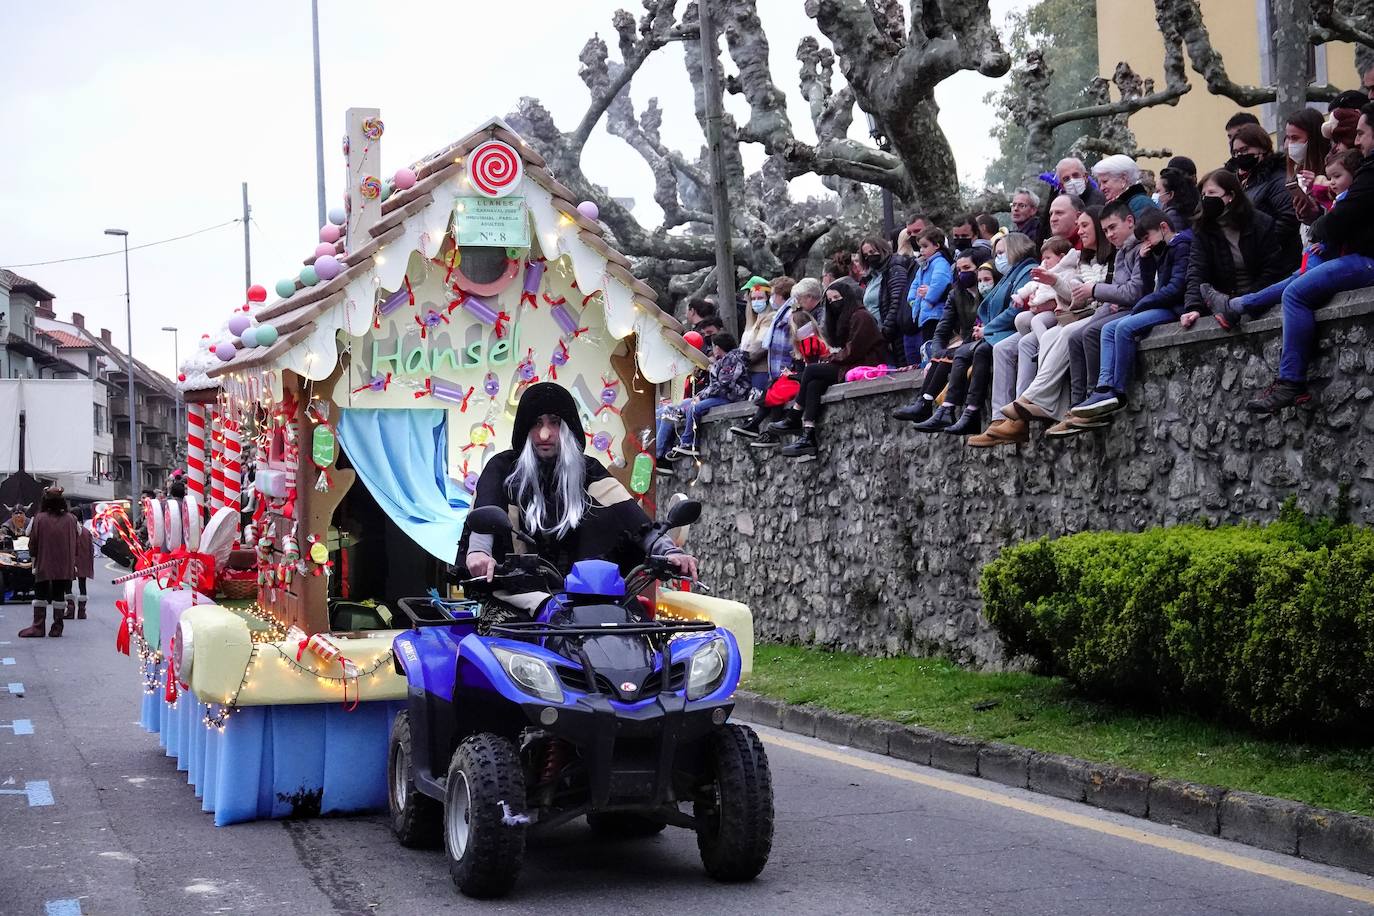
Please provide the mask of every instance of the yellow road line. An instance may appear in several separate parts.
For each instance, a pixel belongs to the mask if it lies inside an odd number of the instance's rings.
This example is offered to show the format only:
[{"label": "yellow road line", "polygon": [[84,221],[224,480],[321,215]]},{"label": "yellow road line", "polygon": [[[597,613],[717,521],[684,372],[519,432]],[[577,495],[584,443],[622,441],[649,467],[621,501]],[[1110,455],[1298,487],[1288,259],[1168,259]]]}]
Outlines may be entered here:
[{"label": "yellow road line", "polygon": [[765,742],[803,754],[985,802],[1021,812],[1254,874],[1374,905],[1374,889],[1325,878],[1294,869],[1212,848],[1185,840],[1144,831],[1022,799],[1008,796],[948,779],[904,769],[791,738],[769,734],[762,737]]}]

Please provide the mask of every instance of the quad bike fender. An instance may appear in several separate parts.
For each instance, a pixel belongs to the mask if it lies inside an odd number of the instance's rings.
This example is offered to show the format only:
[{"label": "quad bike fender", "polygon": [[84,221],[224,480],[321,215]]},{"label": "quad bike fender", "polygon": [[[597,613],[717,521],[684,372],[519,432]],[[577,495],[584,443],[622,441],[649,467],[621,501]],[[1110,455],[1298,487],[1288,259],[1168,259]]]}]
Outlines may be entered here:
[{"label": "quad bike fender", "polygon": [[754,652],[754,629],[751,612],[747,605],[734,601],[693,592],[676,591],[660,588],[657,595],[657,612],[663,616],[688,620],[708,620],[729,631],[737,644],[740,661],[740,679],[747,678],[751,672]]}]

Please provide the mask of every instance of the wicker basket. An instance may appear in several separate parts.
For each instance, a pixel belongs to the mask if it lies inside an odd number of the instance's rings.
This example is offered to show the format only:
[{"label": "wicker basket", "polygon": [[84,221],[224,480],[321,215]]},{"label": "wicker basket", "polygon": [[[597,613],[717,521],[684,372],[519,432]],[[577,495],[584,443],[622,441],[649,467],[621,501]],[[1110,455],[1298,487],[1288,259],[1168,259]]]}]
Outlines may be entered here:
[{"label": "wicker basket", "polygon": [[246,600],[258,598],[258,583],[256,575],[250,578],[238,578],[222,577],[218,584],[219,597],[228,600]]}]

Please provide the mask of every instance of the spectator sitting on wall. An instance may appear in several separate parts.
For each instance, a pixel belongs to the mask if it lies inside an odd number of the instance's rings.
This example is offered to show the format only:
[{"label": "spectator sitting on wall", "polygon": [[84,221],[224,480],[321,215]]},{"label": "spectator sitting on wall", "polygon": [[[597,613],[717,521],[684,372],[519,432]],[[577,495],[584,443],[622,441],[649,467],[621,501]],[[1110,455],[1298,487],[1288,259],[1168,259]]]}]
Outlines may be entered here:
[{"label": "spectator sitting on wall", "polygon": [[800,379],[800,389],[797,398],[803,408],[801,423],[797,425],[794,418],[771,424],[769,430],[778,434],[800,433],[800,438],[781,450],[784,457],[810,459],[817,454],[819,442],[817,427],[821,413],[821,398],[827,389],[843,379],[848,370],[860,366],[874,366],[888,362],[887,350],[878,327],[862,303],[861,292],[857,283],[846,278],[835,281],[826,291],[825,339],[835,348],[826,360],[805,368]]},{"label": "spectator sitting on wall", "polygon": [[1080,210],[1087,206],[1100,206],[1106,203],[1105,197],[1089,178],[1089,173],[1082,160],[1076,157],[1068,157],[1060,160],[1056,167],[1055,177],[1063,193],[1079,199],[1083,205]]},{"label": "spectator sitting on wall", "polygon": [[[783,420],[785,409],[793,402],[800,390],[799,379],[807,366],[819,363],[830,353],[823,336],[820,304],[823,294],[819,281],[805,277],[794,289],[795,304],[789,311],[787,319],[789,326],[787,334],[788,348],[785,365],[759,401],[754,415],[744,424],[730,428],[730,434],[752,440],[751,447],[767,449],[777,447],[781,444],[777,434],[764,427]],[[796,407],[796,424],[800,425],[800,407]]]},{"label": "spectator sitting on wall", "polygon": [[991,252],[995,239],[1003,234],[1002,229],[995,216],[985,212],[977,215],[975,222],[977,229],[977,237],[974,243],[976,247],[983,247]]},{"label": "spectator sitting on wall", "polygon": [[1374,105],[1372,101],[1362,109],[1357,129],[1356,144],[1365,157],[1345,197],[1313,225],[1312,236],[1314,242],[1323,246],[1325,260],[1288,284],[1282,293],[1283,341],[1278,379],[1258,397],[1245,405],[1251,412],[1269,414],[1286,407],[1307,403],[1311,399],[1307,389],[1307,374],[1315,343],[1315,310],[1328,304],[1338,292],[1374,285]]},{"label": "spectator sitting on wall", "polygon": [[1093,166],[1092,172],[1098,183],[1107,202],[1121,201],[1129,205],[1133,217],[1155,203],[1141,182],[1143,173],[1133,159],[1120,153],[1105,157]]},{"label": "spectator sitting on wall", "polygon": [[[973,248],[958,256],[955,263],[955,281],[946,299],[943,313],[934,332],[932,353],[923,378],[919,403],[931,403],[946,387],[949,382],[954,358],[959,348],[973,339],[974,327],[979,324],[978,313],[982,298],[978,282],[978,268],[992,259],[985,249]],[[936,411],[942,422],[940,428],[951,425],[958,415],[946,416]],[[933,421],[933,417],[918,423],[917,429],[928,431],[925,426]]]},{"label": "spectator sitting on wall", "polygon": [[1256,211],[1266,215],[1274,221],[1281,248],[1281,271],[1286,274],[1296,268],[1300,255],[1301,245],[1298,220],[1287,184],[1287,157],[1274,153],[1273,145],[1268,133],[1260,125],[1241,125],[1231,143],[1232,156],[1227,167],[1236,173]]},{"label": "spectator sitting on wall", "polygon": [[922,232],[934,225],[934,224],[927,215],[918,212],[912,214],[907,218],[906,227],[909,237],[914,240]]},{"label": "spectator sitting on wall", "polygon": [[1019,311],[1015,322],[1018,335],[1016,392],[1024,392],[1034,378],[1041,350],[1049,344],[1042,340],[1048,331],[1059,327],[1059,316],[1069,312],[1072,305],[1072,290],[1081,284],[1079,252],[1073,249],[1069,241],[1054,235],[1041,245],[1041,262],[1039,268],[1033,269],[1029,281],[1013,294],[1012,303]]},{"label": "spectator sitting on wall", "polygon": [[[695,447],[696,426],[701,416],[712,408],[745,400],[749,393],[748,359],[729,333],[722,331],[714,336],[710,382],[696,397],[679,403],[676,407],[681,414],[682,430],[678,434],[676,412],[670,411],[658,419],[656,434],[658,469],[671,472],[673,460],[683,456],[695,457],[698,453]],[[677,445],[673,447],[674,438],[678,439]]]},{"label": "spectator sitting on wall", "polygon": [[744,284],[743,291],[748,295],[749,307],[746,314],[744,331],[741,335],[739,347],[747,356],[749,381],[752,390],[761,391],[767,388],[769,382],[767,349],[769,334],[778,309],[775,303],[778,283],[785,284],[786,293],[790,294],[793,281],[786,277],[781,277],[771,283],[760,276],[753,276]]},{"label": "spectator sitting on wall", "polygon": [[944,232],[935,226],[924,231],[917,239],[918,254],[916,267],[913,271],[906,297],[910,308],[901,312],[900,319],[904,324],[903,339],[906,364],[916,366],[923,362],[922,345],[933,338],[935,328],[943,311],[944,298],[950,288],[953,277],[953,255],[947,246]]},{"label": "spectator sitting on wall", "polygon": [[1235,137],[1241,127],[1248,124],[1259,125],[1260,123],[1258,117],[1249,111],[1240,111],[1229,118],[1225,125],[1225,130],[1227,137],[1228,147]]},{"label": "spectator sitting on wall", "polygon": [[1304,107],[1289,115],[1285,122],[1283,134],[1286,157],[1286,184],[1296,216],[1303,225],[1310,226],[1325,210],[1311,193],[1315,186],[1326,184],[1325,163],[1330,151],[1330,141],[1321,134],[1322,117],[1316,110]]},{"label": "spectator sitting on wall", "polygon": [[1028,188],[1018,187],[1012,194],[1010,210],[1013,229],[1027,236],[1037,245],[1040,240],[1040,221],[1037,215],[1041,198]]},{"label": "spectator sitting on wall", "polygon": [[956,255],[960,255],[972,247],[978,235],[975,219],[971,214],[957,216],[951,227],[949,237],[949,246]]},{"label": "spectator sitting on wall", "polygon": [[[1190,228],[1197,211],[1200,195],[1197,187],[1196,174],[1181,168],[1175,168],[1172,164],[1161,170],[1157,182],[1157,190],[1154,196],[1155,204],[1166,213],[1176,233]],[[1190,167],[1191,160],[1185,160]],[[1183,158],[1175,156],[1175,160]]]},{"label": "spectator sitting on wall", "polygon": [[1242,187],[1238,177],[1224,168],[1210,173],[1203,179],[1201,209],[1195,225],[1185,301],[1185,317],[1211,312],[1225,328],[1239,322],[1239,314],[1229,309],[1231,298],[1267,288],[1287,273],[1277,224],[1272,218],[1256,209]]},{"label": "spectator sitting on wall", "polygon": [[[1223,306],[1217,298],[1220,310],[1214,313],[1215,321],[1226,330],[1233,330],[1243,318],[1258,316],[1281,302],[1283,292],[1290,282],[1323,262],[1324,246],[1316,242],[1306,250],[1299,270],[1262,290],[1229,299]],[[1344,152],[1333,152],[1329,155],[1326,166],[1328,182],[1325,186],[1327,193],[1335,196],[1330,202],[1319,200],[1319,204],[1326,210],[1345,197],[1364,158],[1357,149]]]},{"label": "spectator sitting on wall", "polygon": [[1141,297],[1128,316],[1104,326],[1101,339],[1101,366],[1095,390],[1080,404],[1071,409],[1072,416],[1091,420],[1108,415],[1124,407],[1127,387],[1134,367],[1137,342],[1154,326],[1173,321],[1183,315],[1192,233],[1189,228],[1175,234],[1167,214],[1152,207],[1142,213],[1135,227],[1135,235],[1155,262],[1154,290]]},{"label": "spectator sitting on wall", "polygon": [[1355,134],[1357,127],[1360,109],[1367,101],[1367,96],[1354,90],[1343,92],[1330,103],[1327,117],[1323,122],[1321,129],[1322,136],[1331,142],[1333,152],[1342,152],[1355,149]]},{"label": "spectator sitting on wall", "polygon": [[[908,308],[906,296],[910,282],[910,272],[915,259],[903,255],[891,253],[885,241],[876,237],[868,237],[860,244],[860,255],[866,270],[863,282],[863,294],[864,304],[880,328],[884,329],[889,345],[896,356],[901,340],[896,330],[899,326],[902,312]],[[887,329],[892,329],[892,336],[886,335]]]}]

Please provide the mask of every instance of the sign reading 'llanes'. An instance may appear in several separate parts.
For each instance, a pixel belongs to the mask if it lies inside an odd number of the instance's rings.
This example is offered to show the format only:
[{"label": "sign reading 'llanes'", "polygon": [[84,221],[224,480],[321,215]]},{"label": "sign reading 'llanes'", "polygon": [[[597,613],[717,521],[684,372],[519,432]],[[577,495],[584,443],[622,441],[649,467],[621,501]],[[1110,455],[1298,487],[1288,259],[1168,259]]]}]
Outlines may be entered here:
[{"label": "sign reading 'llanes'", "polygon": [[454,230],[458,246],[485,246],[515,248],[523,248],[531,245],[525,198],[512,196],[493,199],[473,196],[457,198],[454,207]]}]

